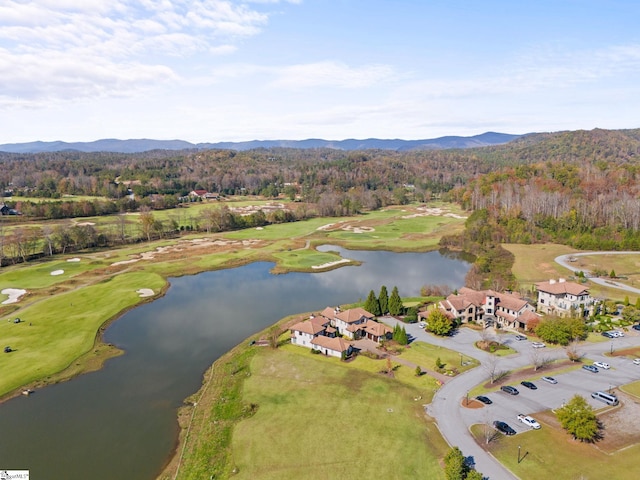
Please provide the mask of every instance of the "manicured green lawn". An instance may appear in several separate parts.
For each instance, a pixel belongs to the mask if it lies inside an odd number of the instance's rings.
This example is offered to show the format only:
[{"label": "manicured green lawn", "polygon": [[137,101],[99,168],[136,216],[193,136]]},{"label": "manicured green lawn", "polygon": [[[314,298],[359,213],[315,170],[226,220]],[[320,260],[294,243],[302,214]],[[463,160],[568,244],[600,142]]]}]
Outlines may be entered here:
[{"label": "manicured green lawn", "polygon": [[[105,266],[102,262],[97,262],[85,257],[78,262],[69,262],[64,259],[57,259],[53,261],[43,262],[36,262],[3,268],[0,272],[0,290],[7,288],[29,289],[42,288],[67,281],[74,276],[87,271]],[[65,273],[58,275],[51,275],[51,273],[62,269]]]},{"label": "manicured green lawn", "polygon": [[234,478],[250,479],[387,478],[417,478],[440,479],[445,477],[438,461],[447,452],[447,446],[433,424],[426,420],[421,402],[414,401],[419,391],[389,378],[352,368],[338,359],[329,359],[307,353],[299,355],[287,349],[272,351],[266,349],[254,358],[251,366],[252,374],[245,382],[244,401],[257,404],[258,408],[254,416],[239,423],[234,430],[232,456],[238,473]]},{"label": "manicured green lawn", "polygon": [[163,278],[152,273],[136,272],[116,276],[98,284],[49,297],[21,310],[18,314],[23,322],[16,324],[0,320],[0,337],[3,343],[2,348],[7,344],[16,351],[0,355],[0,396],[30,382],[47,377],[64,369],[75,359],[92,348],[98,328],[108,319],[113,318],[126,309],[138,303],[140,299],[136,291],[141,288],[150,288],[157,292],[166,284]]},{"label": "manicured green lawn", "polygon": [[476,360],[466,356],[461,357],[460,353],[449,349],[418,341],[411,343],[410,347],[401,353],[401,357],[424,368],[431,370],[436,370],[436,361],[439,357],[441,362],[445,364],[444,370],[456,369],[461,372],[471,369],[479,364]]},{"label": "manicured green lawn", "polygon": [[624,385],[620,387],[619,388],[625,392],[640,398],[640,381],[637,381],[632,383]]},{"label": "manicured green lawn", "polygon": [[312,267],[318,267],[327,264],[343,260],[344,259],[338,255],[327,252],[326,253],[307,249],[304,250],[297,250],[273,253],[273,255],[278,261],[279,266],[292,270],[312,270]]},{"label": "manicured green lawn", "polygon": [[[489,451],[503,464],[522,480],[549,480],[572,479],[602,479],[633,480],[638,477],[638,466],[637,459],[640,452],[640,445],[635,445],[611,455],[605,454],[592,445],[574,441],[562,430],[557,430],[543,423],[541,430],[534,430],[511,437],[500,435],[489,446]],[[483,425],[472,426],[472,431],[480,443],[484,442]],[[521,451],[520,462],[518,464],[518,445]]]}]

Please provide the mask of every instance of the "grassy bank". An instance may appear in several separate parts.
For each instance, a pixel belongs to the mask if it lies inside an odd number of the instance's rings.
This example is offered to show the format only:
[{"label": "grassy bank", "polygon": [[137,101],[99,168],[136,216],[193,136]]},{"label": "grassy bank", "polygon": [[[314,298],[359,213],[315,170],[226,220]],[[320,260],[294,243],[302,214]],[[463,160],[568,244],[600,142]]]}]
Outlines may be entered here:
[{"label": "grassy bank", "polygon": [[[503,464],[522,480],[545,480],[590,478],[633,479],[637,477],[637,457],[640,452],[640,445],[635,445],[611,455],[600,451],[596,445],[587,444],[572,440],[565,431],[553,428],[543,423],[541,430],[534,430],[511,437],[500,435],[488,445],[488,450]],[[480,425],[472,426],[472,432],[480,444],[484,443],[484,427]],[[518,446],[520,450],[520,462],[518,462]]]},{"label": "grassy bank", "polygon": [[189,400],[198,405],[183,408],[180,415],[183,431],[177,455],[159,478],[173,479],[179,466],[177,479],[226,478],[230,476],[255,479],[354,478],[444,478],[439,460],[449,449],[434,424],[425,417],[423,403],[430,401],[436,387],[435,380],[427,376],[418,377],[407,367],[397,368],[394,379],[378,373],[386,367],[386,361],[359,357],[351,362],[313,354],[307,349],[287,344],[276,350],[266,347],[253,347],[243,344],[217,361],[206,375],[203,389]]}]

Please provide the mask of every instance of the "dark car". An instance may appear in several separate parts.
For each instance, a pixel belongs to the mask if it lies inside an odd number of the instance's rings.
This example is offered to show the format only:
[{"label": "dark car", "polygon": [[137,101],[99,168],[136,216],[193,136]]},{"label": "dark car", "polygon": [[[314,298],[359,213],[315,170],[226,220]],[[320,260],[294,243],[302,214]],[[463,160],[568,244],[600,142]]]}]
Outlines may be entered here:
[{"label": "dark car", "polygon": [[518,395],[519,393],[519,392],[515,387],[509,386],[501,386],[500,388],[502,391],[511,395]]},{"label": "dark car", "polygon": [[635,330],[636,330],[640,331],[640,324],[636,324],[635,326],[634,324],[632,328]]},{"label": "dark car", "polygon": [[522,381],[521,384],[526,387],[532,390],[536,390],[537,388],[537,386],[533,383],[529,381]]},{"label": "dark car", "polygon": [[494,403],[492,401],[492,400],[485,396],[477,396],[476,399],[477,400],[487,405]]},{"label": "dark car", "polygon": [[610,332],[606,331],[604,333],[603,331],[601,335],[608,338],[614,338],[614,334],[613,336]]},{"label": "dark car", "polygon": [[515,339],[520,341],[527,340],[527,337],[523,335],[519,334],[517,335],[515,335]]},{"label": "dark car", "polygon": [[589,371],[594,373],[598,373],[599,371],[600,370],[596,367],[592,365],[583,365],[582,368]]},{"label": "dark car", "polygon": [[10,353],[12,350],[10,346],[5,346],[4,348],[4,352],[6,353]]},{"label": "dark car", "polygon": [[516,434],[515,430],[506,423],[501,421],[494,421],[493,424],[496,429],[502,433],[506,435],[514,435]]}]

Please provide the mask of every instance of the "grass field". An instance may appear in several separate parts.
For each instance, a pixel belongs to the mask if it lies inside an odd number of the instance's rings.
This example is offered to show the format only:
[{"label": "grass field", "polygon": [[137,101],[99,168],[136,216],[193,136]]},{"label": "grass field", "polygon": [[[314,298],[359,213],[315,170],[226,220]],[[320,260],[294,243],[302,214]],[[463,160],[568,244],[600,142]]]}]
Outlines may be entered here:
[{"label": "grass field", "polygon": [[307,352],[303,355],[286,350],[271,351],[266,349],[254,357],[251,367],[252,375],[245,382],[243,401],[259,405],[256,415],[237,424],[233,437],[233,462],[238,471],[237,478],[256,479],[381,478],[445,478],[438,461],[447,452],[447,447],[434,425],[426,420],[421,402],[414,401],[420,390],[379,375],[356,369],[335,359],[322,359]]},{"label": "grass field", "polygon": [[45,298],[22,309],[18,313],[22,321],[18,324],[4,321],[0,321],[0,337],[3,342],[2,346],[9,345],[15,351],[0,356],[0,396],[29,383],[46,379],[71,365],[75,359],[94,348],[96,333],[104,322],[115,317],[141,300],[136,290],[142,288],[151,288],[158,292],[165,286],[165,279],[152,273],[136,272],[122,274],[100,283]]},{"label": "grass field", "polygon": [[439,358],[444,365],[444,371],[455,369],[461,373],[477,366],[478,362],[474,359],[465,356],[461,356],[460,353],[449,349],[422,342],[413,342],[410,348],[404,350],[401,355],[401,358],[427,369],[432,370],[436,370],[436,360]]},{"label": "grass field", "polygon": [[[489,444],[489,451],[502,463],[516,475],[523,480],[591,479],[606,478],[620,480],[635,480],[638,476],[637,458],[640,453],[640,445],[635,445],[611,455],[601,452],[596,446],[573,441],[565,431],[555,429],[542,422],[542,429],[523,433],[513,437],[499,436]],[[481,444],[484,437],[484,427],[480,425],[472,426],[472,432]],[[518,464],[518,445],[521,451],[520,462]]]},{"label": "grass field", "polygon": [[640,400],[640,381],[637,381],[632,383],[624,385],[620,387],[619,388],[625,392],[635,396],[639,398]]},{"label": "grass field", "polygon": [[[571,271],[557,264],[554,260],[557,256],[573,253],[579,253],[579,251],[563,245],[552,244],[530,245],[504,244],[503,247],[515,255],[515,259],[512,271],[521,286],[530,289],[534,283],[556,278],[567,278],[582,269],[600,268],[608,272],[614,269],[617,275],[629,275],[629,280],[622,282],[637,287],[640,283],[640,255],[598,255],[578,257],[575,263],[575,271]],[[615,299],[621,302],[627,294],[635,304],[635,296],[619,289],[604,287],[587,281],[587,286],[592,296]]]}]

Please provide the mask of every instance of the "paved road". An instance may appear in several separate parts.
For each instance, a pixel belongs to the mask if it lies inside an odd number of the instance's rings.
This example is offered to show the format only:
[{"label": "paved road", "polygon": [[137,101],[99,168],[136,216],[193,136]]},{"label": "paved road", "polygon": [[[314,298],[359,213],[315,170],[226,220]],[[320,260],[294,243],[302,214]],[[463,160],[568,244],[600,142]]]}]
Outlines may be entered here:
[{"label": "paved road", "polygon": [[[595,408],[603,405],[590,398],[590,392],[618,386],[640,378],[640,367],[632,364],[628,359],[604,357],[604,352],[640,345],[640,334],[612,340],[611,342],[585,343],[578,348],[587,360],[611,363],[611,369],[594,374],[581,369],[558,377],[560,384],[554,385],[537,382],[539,390],[534,392],[518,385],[521,394],[513,398],[500,392],[491,395],[495,404],[483,409],[466,409],[460,405],[471,389],[477,385],[486,382],[489,376],[488,370],[482,365],[451,379],[440,388],[425,411],[436,420],[440,431],[450,445],[459,447],[465,456],[470,457],[477,469],[490,479],[497,480],[518,478],[477,443],[468,429],[472,424],[491,423],[496,419],[507,421],[517,432],[528,429],[514,420],[518,413],[528,414],[559,407],[576,393],[582,394]],[[474,358],[485,364],[490,355],[475,348],[474,343],[480,339],[479,332],[466,328],[461,328],[454,337],[440,338],[427,333],[416,324],[404,325],[407,332],[417,340],[459,351],[465,357]],[[501,340],[519,353],[498,359],[497,370],[513,370],[532,364],[531,343],[527,341],[517,341],[513,334],[501,334]],[[564,348],[540,348],[540,355],[550,359],[567,358]],[[383,319],[391,324],[398,321],[392,319]]]},{"label": "paved road", "polygon": [[[628,251],[609,251],[605,252],[587,252],[563,255],[555,258],[555,262],[575,273],[577,267],[569,261],[569,258],[590,255],[630,255],[628,254],[638,255],[640,252]],[[606,279],[595,277],[589,277],[589,280],[597,284],[607,287],[615,288],[635,293],[640,294],[640,289],[629,286],[621,283]],[[591,273],[583,270],[585,274]]]}]

